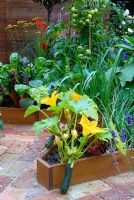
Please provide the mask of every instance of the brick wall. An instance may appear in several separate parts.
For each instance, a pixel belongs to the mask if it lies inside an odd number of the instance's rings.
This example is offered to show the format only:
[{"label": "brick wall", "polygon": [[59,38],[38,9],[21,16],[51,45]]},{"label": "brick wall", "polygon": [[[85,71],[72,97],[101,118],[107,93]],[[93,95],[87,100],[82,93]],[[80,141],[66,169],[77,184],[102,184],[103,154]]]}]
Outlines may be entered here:
[{"label": "brick wall", "polygon": [[[44,17],[44,19],[47,19],[47,12],[43,5],[32,2],[32,0],[0,0],[0,59],[2,62],[6,62],[8,58],[9,54],[12,50],[12,48],[10,42],[4,29],[5,28],[7,24],[11,24],[15,23],[19,20],[31,20],[33,17],[40,16]],[[56,5],[53,12],[53,19],[56,21],[59,10],[63,5]]]}]

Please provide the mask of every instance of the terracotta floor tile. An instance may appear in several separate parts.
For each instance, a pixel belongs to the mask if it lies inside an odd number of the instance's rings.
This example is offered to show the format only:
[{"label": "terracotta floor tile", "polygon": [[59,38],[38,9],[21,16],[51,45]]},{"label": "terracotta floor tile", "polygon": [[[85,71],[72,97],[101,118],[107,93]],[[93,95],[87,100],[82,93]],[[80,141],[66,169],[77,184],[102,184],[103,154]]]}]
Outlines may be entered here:
[{"label": "terracotta floor tile", "polygon": [[16,159],[18,155],[18,154],[5,153],[1,155],[0,158],[0,167],[3,168],[7,166],[8,164],[9,166],[9,163]]},{"label": "terracotta floor tile", "polygon": [[32,199],[33,200],[73,200],[73,198],[68,194],[63,195],[62,193],[61,195],[59,190],[55,190],[57,191],[48,192],[48,194],[43,194],[39,195]]},{"label": "terracotta floor tile", "polygon": [[112,187],[122,187],[126,185],[131,184],[133,183],[134,185],[134,173],[123,173],[125,174],[121,174],[113,177],[109,177],[105,179],[104,178],[104,182],[111,186]]},{"label": "terracotta floor tile", "polygon": [[28,190],[20,189],[13,188],[9,188],[5,190],[0,196],[0,200],[20,200],[27,191]]},{"label": "terracotta floor tile", "polygon": [[14,179],[9,176],[0,176],[0,194],[12,181]]},{"label": "terracotta floor tile", "polygon": [[134,194],[130,191],[124,188],[117,188],[115,189],[114,189],[100,193],[96,196],[99,196],[101,199],[106,200],[132,200],[133,197],[134,199]]},{"label": "terracotta floor tile", "polygon": [[15,142],[11,145],[10,146],[7,151],[9,153],[15,153],[19,154],[27,148],[30,144],[30,142],[22,141],[16,141],[18,140],[14,141]]},{"label": "terracotta floor tile", "polygon": [[111,189],[112,188],[100,180],[94,180],[96,181],[91,181],[75,185],[70,187],[68,192],[72,197],[76,199],[82,197],[89,195],[93,195],[97,193],[102,191],[106,191]]},{"label": "terracotta floor tile", "polygon": [[8,150],[8,148],[6,146],[0,145],[0,156]]},{"label": "terracotta floor tile", "polygon": [[1,170],[0,171],[0,175],[10,176],[15,177],[20,176],[18,175],[22,174],[23,171],[27,168],[28,164],[27,162],[21,161],[15,161],[11,163],[6,167]]}]

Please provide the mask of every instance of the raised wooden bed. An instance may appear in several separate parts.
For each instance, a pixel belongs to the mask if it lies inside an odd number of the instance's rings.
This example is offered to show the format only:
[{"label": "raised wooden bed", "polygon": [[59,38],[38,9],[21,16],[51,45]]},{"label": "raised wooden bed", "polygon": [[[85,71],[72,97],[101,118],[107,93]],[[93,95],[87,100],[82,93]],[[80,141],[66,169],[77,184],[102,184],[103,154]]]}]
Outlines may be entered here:
[{"label": "raised wooden bed", "polygon": [[4,122],[4,123],[19,124],[33,124],[34,122],[39,120],[39,113],[37,112],[28,117],[24,118],[24,116],[25,110],[21,108],[12,108],[4,107],[0,107],[0,111],[2,114],[2,118]]},{"label": "raised wooden bed", "polygon": [[[72,176],[71,185],[80,183],[85,182],[89,180],[93,180],[102,178],[107,177],[113,175],[117,175],[118,171],[115,165],[114,166],[115,161],[112,155],[108,154],[104,154],[104,155],[79,159],[75,165],[73,171]],[[63,164],[58,164],[50,165],[45,161],[44,160],[47,155],[47,154],[51,151],[46,149],[42,152],[40,157],[37,160],[37,178],[38,182],[48,189],[51,190],[49,189],[59,188],[61,183],[64,176],[65,165]],[[120,172],[123,172],[130,171],[129,166],[123,158],[120,153],[117,152],[115,155],[116,161],[119,162],[118,169],[119,167]],[[128,157],[131,157],[131,163],[134,163],[134,149],[128,151]]]},{"label": "raised wooden bed", "polygon": [[[4,123],[19,124],[33,124],[33,123],[42,119],[44,119],[44,116],[38,112],[36,112],[33,114],[25,118],[24,117],[25,110],[21,108],[12,108],[4,107],[0,107],[0,111],[2,114],[2,118],[4,122]],[[43,110],[50,116],[52,116],[52,112],[51,111]]]}]

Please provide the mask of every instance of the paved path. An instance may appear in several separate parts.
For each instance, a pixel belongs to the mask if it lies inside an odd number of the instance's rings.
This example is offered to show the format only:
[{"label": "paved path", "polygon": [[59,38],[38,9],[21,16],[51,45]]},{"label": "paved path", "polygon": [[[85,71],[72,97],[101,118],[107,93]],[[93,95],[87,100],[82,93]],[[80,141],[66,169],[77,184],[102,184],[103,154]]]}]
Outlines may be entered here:
[{"label": "paved path", "polygon": [[44,144],[49,135],[46,133],[42,133],[37,139],[31,129],[31,126],[15,125],[6,125],[5,130],[0,132],[0,200],[62,200],[134,200],[134,173],[129,173],[121,174],[114,177],[110,177],[105,179],[92,181],[76,185],[69,188],[68,194],[64,195],[60,194],[59,190],[53,190],[49,191],[40,185],[38,183],[36,179],[36,159],[40,151],[44,148]]}]

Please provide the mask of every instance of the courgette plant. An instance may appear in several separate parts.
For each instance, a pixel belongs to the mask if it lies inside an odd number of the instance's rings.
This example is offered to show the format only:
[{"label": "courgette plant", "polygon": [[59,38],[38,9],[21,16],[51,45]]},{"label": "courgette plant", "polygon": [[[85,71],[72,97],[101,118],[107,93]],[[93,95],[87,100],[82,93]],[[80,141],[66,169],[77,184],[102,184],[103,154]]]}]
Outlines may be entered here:
[{"label": "courgette plant", "polygon": [[[47,143],[44,147],[50,148],[54,143],[57,145],[60,158],[60,162],[66,165],[65,175],[63,180],[61,184],[61,193],[65,194],[68,190],[71,179],[72,174],[72,170],[74,166],[78,159],[82,157],[85,152],[89,149],[89,147],[93,146],[99,142],[104,141],[110,144],[112,140],[112,136],[110,131],[108,127],[104,128],[102,123],[100,124],[98,120],[98,115],[97,106],[92,99],[85,95],[81,96],[72,90],[68,91],[57,94],[55,90],[50,96],[46,96],[42,98],[40,102],[37,106],[33,105],[28,108],[25,113],[25,118],[34,112],[39,111],[44,114],[44,119],[35,123],[33,126],[33,130],[35,131],[36,135],[39,135],[41,131],[45,129],[49,131],[52,135]],[[126,145],[121,141],[118,135],[114,144],[123,154],[127,153],[124,147]],[[48,105],[48,110],[53,111],[54,115],[53,117],[49,117],[45,112],[40,109],[40,104]],[[64,117],[64,122],[62,121]]]}]

